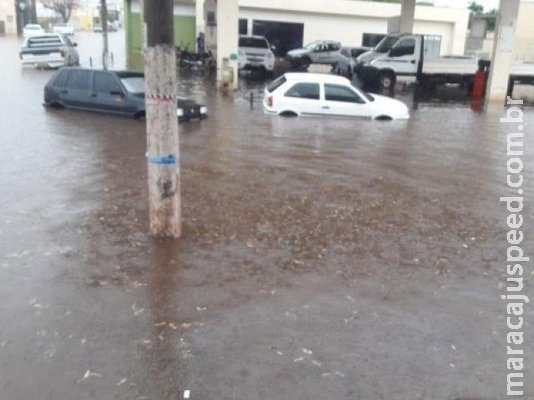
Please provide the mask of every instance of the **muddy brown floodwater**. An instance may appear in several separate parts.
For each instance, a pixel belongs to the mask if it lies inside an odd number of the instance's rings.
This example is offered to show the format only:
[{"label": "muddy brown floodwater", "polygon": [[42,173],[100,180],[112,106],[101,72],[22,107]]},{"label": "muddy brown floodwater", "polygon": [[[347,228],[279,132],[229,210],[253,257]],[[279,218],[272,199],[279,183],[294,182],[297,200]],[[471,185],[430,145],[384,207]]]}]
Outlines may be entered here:
[{"label": "muddy brown floodwater", "polygon": [[[277,118],[261,113],[262,81],[244,80],[234,97],[219,96],[211,79],[195,73],[180,77],[181,93],[208,104],[210,116],[206,121],[180,125],[184,235],[180,241],[157,241],[148,236],[144,121],[42,107],[42,88],[52,72],[19,68],[17,41],[0,38],[0,52],[4,54],[0,72],[0,203],[2,207],[0,233],[0,398],[5,400],[114,399],[179,399],[190,389],[191,399],[216,400],[393,399],[504,399],[506,394],[506,309],[500,296],[506,283],[506,212],[498,197],[506,195],[506,135],[510,128],[499,123],[499,115],[473,113],[467,103],[433,98],[414,104],[410,89],[396,95],[412,107],[412,118],[404,123],[312,118]],[[532,166],[534,111],[525,107],[525,252],[530,255],[534,236]],[[530,354],[534,340],[531,309],[526,308],[525,353]],[[525,398],[534,399],[532,379],[528,378]],[[528,269],[525,292],[532,294],[532,273]],[[524,376],[532,377],[532,361],[528,359]],[[249,108],[249,93],[255,94],[254,109]]]}]

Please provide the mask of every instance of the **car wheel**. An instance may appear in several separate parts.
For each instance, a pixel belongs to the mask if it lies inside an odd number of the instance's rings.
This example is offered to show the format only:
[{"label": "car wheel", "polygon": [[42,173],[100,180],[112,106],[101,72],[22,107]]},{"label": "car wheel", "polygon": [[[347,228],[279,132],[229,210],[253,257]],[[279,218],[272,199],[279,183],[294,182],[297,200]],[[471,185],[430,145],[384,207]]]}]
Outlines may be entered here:
[{"label": "car wheel", "polygon": [[304,70],[307,70],[309,67],[311,63],[311,60],[307,57],[306,57],[302,59],[300,63],[300,67]]},{"label": "car wheel", "polygon": [[293,111],[284,111],[279,114],[279,115],[283,117],[296,117],[299,115]]},{"label": "car wheel", "polygon": [[146,117],[146,113],[145,110],[141,110],[134,113],[133,118],[136,119],[142,119]]},{"label": "car wheel", "polygon": [[375,118],[376,120],[385,121],[391,121],[393,118],[389,116],[385,115],[381,115]]},{"label": "car wheel", "polygon": [[381,89],[391,90],[394,88],[396,80],[395,77],[394,73],[390,71],[384,71],[380,73],[379,80],[379,84]]}]

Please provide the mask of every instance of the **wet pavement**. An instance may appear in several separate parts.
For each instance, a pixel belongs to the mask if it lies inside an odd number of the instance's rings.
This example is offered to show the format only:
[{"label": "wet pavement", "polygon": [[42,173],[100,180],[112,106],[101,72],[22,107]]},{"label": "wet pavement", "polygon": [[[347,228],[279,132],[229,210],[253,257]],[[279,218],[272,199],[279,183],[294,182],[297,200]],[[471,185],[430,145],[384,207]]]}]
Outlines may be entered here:
[{"label": "wet pavement", "polygon": [[[0,143],[0,202],[3,210],[0,231],[0,399],[133,399],[142,400],[181,399],[188,389],[192,399],[288,399],[504,399],[506,392],[506,309],[500,296],[506,283],[506,213],[498,198],[506,194],[506,136],[510,128],[499,123],[499,115],[474,113],[460,95],[448,103],[433,97],[414,104],[411,90],[395,95],[413,108],[410,121],[388,122],[310,118],[286,119],[264,115],[261,110],[262,81],[244,80],[235,96],[220,96],[209,77],[194,72],[181,77],[181,93],[209,105],[209,120],[180,125],[184,235],[180,241],[157,241],[148,236],[144,121],[42,107],[42,89],[52,72],[19,68],[17,40],[1,38]],[[532,143],[527,132],[525,146],[525,252],[532,252],[533,225]],[[524,350],[529,355],[533,344],[532,311],[527,307]],[[534,127],[534,110],[526,107],[525,127]],[[78,40],[81,49],[96,38],[88,33]],[[532,383],[526,379],[525,398],[534,399]],[[532,274],[528,272],[525,292],[532,294]],[[533,376],[532,362],[528,359],[525,377]],[[254,94],[254,109],[249,109],[250,92]]]}]

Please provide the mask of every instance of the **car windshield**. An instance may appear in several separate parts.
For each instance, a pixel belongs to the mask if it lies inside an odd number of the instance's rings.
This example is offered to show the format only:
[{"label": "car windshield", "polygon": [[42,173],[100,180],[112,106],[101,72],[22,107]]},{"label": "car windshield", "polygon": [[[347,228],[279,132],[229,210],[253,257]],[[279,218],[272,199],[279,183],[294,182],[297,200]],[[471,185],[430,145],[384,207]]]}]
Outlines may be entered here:
[{"label": "car windshield", "polygon": [[375,48],[375,51],[379,53],[387,53],[396,42],[398,41],[399,37],[397,36],[386,36],[379,42]]},{"label": "car windshield", "polygon": [[261,38],[244,37],[240,37],[242,38],[239,38],[239,47],[263,48],[268,48],[268,45],[265,39]]},{"label": "car windshield", "polygon": [[30,25],[26,26],[26,29],[29,30],[38,30],[42,29],[41,26],[37,25]]},{"label": "car windshield", "polygon": [[277,89],[279,87],[284,84],[287,80],[283,75],[281,76],[267,85],[267,90],[271,93]]},{"label": "car windshield", "polygon": [[121,81],[128,92],[135,94],[141,94],[145,92],[145,84],[144,77],[123,77],[125,78],[121,78]]}]

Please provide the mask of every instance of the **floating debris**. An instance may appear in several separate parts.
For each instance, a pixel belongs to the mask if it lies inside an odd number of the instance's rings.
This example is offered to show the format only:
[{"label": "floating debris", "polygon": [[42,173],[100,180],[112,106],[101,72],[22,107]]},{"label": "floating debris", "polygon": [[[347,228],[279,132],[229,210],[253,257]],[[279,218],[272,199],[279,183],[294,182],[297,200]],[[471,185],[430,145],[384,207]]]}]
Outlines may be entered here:
[{"label": "floating debris", "polygon": [[102,377],[102,375],[95,372],[89,371],[91,370],[87,370],[84,375],[79,381],[78,379],[78,383],[82,382],[91,377]]}]

